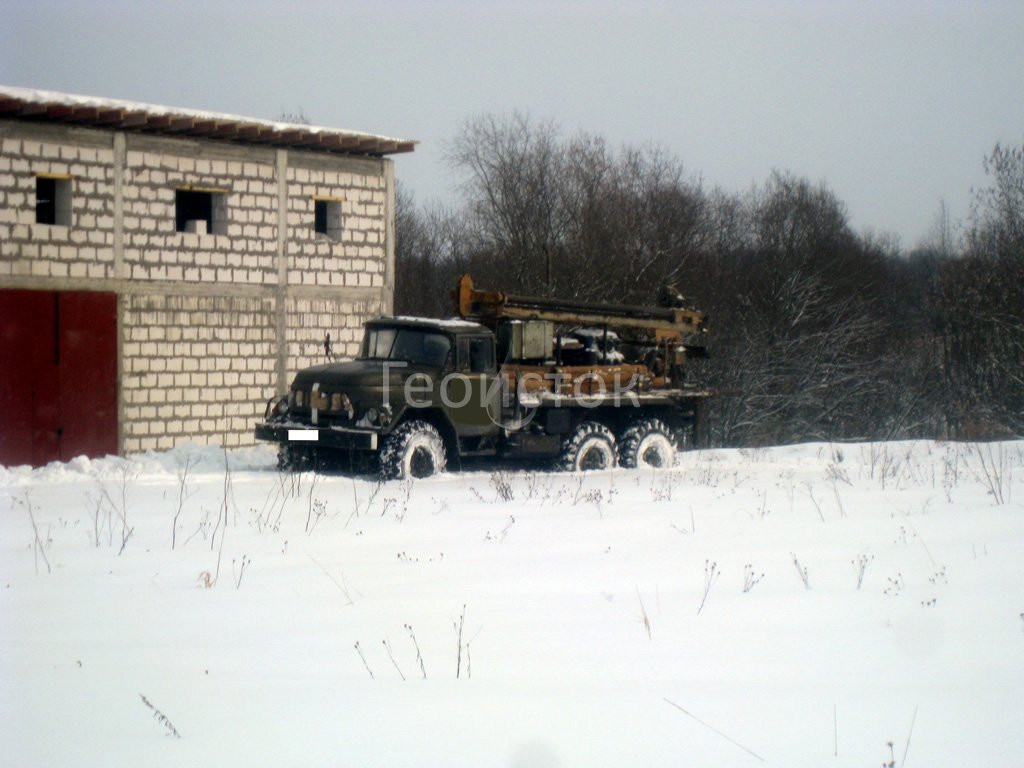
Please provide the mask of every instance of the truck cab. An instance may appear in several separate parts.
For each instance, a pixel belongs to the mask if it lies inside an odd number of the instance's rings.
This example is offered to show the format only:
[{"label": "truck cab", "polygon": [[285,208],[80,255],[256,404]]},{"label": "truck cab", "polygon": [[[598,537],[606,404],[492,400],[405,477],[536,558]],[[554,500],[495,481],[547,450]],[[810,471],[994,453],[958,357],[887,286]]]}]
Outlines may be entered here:
[{"label": "truck cab", "polygon": [[264,420],[256,426],[255,437],[280,444],[279,464],[283,469],[329,464],[353,464],[368,454],[378,455],[384,476],[426,475],[444,469],[450,456],[496,453],[496,437],[501,429],[501,402],[493,332],[481,325],[470,321],[398,317],[367,322],[359,356],[353,361],[318,365],[298,371],[287,394],[270,400]]}]

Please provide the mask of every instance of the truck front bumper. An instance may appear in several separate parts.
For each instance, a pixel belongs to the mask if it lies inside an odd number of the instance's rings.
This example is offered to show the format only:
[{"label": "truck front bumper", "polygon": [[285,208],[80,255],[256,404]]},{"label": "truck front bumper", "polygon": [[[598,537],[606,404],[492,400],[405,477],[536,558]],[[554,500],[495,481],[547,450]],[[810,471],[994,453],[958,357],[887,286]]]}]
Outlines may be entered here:
[{"label": "truck front bumper", "polygon": [[255,427],[255,435],[256,439],[285,444],[317,446],[331,448],[376,451],[378,447],[380,434],[376,431],[346,428],[332,426],[325,427],[288,423],[276,423],[262,422]]}]

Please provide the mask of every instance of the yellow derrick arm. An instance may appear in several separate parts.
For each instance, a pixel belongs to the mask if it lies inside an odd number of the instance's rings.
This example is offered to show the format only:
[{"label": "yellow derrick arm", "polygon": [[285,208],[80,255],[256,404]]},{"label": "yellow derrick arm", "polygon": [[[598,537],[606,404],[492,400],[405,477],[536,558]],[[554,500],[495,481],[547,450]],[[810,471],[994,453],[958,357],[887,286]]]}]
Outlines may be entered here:
[{"label": "yellow derrick arm", "polygon": [[656,308],[637,306],[570,301],[537,297],[519,296],[497,291],[485,291],[474,288],[471,276],[467,274],[461,277],[454,295],[458,313],[462,318],[544,320],[560,323],[582,325],[607,325],[611,327],[636,329],[651,332],[660,341],[679,341],[684,336],[705,330],[705,315],[697,310],[678,308]]}]

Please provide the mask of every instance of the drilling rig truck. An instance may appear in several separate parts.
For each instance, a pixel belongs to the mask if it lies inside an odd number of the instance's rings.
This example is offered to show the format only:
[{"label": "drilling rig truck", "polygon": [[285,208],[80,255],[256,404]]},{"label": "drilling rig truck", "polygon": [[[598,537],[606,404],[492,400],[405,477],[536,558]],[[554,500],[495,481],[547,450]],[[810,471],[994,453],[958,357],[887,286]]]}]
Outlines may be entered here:
[{"label": "drilling rig truck", "polygon": [[680,448],[703,441],[703,407],[712,392],[693,383],[687,376],[687,360],[707,355],[700,340],[708,325],[704,313],[684,307],[682,297],[672,289],[663,290],[657,307],[570,301],[478,290],[465,274],[452,294],[457,316],[446,320],[389,316],[367,322],[359,358],[349,362],[334,362],[298,371],[288,393],[272,399],[255,431],[256,438],[278,443],[281,469],[375,464],[384,478],[424,478],[476,456],[505,460],[547,460],[560,469],[575,471],[639,466],[668,467]]}]

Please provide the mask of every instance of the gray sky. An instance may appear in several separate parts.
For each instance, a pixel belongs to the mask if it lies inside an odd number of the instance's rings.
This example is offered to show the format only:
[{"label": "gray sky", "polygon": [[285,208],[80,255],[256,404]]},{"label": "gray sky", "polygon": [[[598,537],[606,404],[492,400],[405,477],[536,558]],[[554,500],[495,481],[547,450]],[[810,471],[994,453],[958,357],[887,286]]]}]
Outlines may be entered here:
[{"label": "gray sky", "polygon": [[443,147],[465,119],[481,112],[523,111],[538,119],[553,119],[568,135],[581,129],[605,137],[612,145],[654,143],[671,151],[708,186],[743,192],[777,168],[826,183],[847,204],[854,228],[899,235],[905,248],[915,245],[931,230],[943,199],[954,221],[967,217],[972,188],[985,184],[982,160],[996,142],[1024,143],[1024,3],[887,0],[876,2],[628,2],[378,0],[374,2],[225,2],[221,0],[0,0],[0,83],[271,118],[301,109],[314,123],[420,140],[416,153],[396,156],[398,177],[423,201],[454,202],[456,181],[442,160]]}]

